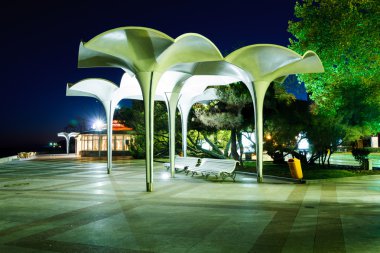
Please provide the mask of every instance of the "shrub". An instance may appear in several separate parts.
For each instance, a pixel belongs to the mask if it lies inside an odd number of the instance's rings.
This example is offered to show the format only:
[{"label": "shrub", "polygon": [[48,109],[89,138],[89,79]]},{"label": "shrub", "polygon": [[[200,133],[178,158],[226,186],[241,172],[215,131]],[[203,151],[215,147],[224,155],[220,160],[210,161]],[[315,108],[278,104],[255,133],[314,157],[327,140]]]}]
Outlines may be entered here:
[{"label": "shrub", "polygon": [[366,159],[368,159],[368,155],[370,154],[370,150],[365,148],[353,148],[351,152],[355,159],[355,160],[359,161],[360,164],[363,169],[365,162]]}]

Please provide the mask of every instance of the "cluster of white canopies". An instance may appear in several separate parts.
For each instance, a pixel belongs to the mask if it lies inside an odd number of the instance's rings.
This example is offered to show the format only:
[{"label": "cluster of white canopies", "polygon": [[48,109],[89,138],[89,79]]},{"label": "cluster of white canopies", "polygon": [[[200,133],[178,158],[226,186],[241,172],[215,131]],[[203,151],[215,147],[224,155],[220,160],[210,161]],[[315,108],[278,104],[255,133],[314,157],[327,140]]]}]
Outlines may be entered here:
[{"label": "cluster of white canopies", "polygon": [[[226,85],[234,82],[241,81],[246,85],[252,97],[255,113],[255,123],[257,166],[257,181],[262,183],[263,177],[262,169],[263,121],[263,104],[266,91],[272,81],[282,82],[289,74],[310,73],[324,72],[322,64],[316,53],[309,51],[302,55],[282,46],[267,44],[260,44],[250,45],[239,49],[224,57],[213,43],[202,35],[193,33],[186,33],[174,39],[159,31],[143,27],[121,27],[101,33],[87,42],[82,42],[79,49],[78,66],[82,68],[103,67],[121,68],[125,72],[121,78],[120,84],[115,84],[107,80],[95,78],[86,79],[74,84],[68,84],[66,95],[71,96],[83,96],[94,97],[101,101],[105,108],[107,121],[108,147],[111,147],[112,133],[112,121],[115,108],[121,99],[139,99],[144,101],[146,134],[146,183],[147,191],[153,191],[153,133],[154,101],[160,100],[166,102],[169,118],[169,151],[172,177],[174,174],[175,140],[175,110],[180,109],[182,119],[183,153],[186,156],[187,117],[192,105],[199,101],[216,99],[215,90],[205,88],[209,86]],[[112,167],[112,149],[108,148],[107,170],[109,174]]]}]

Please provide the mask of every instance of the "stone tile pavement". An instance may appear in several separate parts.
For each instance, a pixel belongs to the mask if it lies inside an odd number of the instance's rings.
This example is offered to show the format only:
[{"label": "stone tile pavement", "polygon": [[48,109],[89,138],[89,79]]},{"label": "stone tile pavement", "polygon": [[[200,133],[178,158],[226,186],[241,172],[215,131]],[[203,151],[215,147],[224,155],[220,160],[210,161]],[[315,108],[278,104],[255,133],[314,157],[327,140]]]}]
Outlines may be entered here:
[{"label": "stone tile pavement", "polygon": [[255,179],[247,175],[237,175],[237,182],[192,177],[179,173],[172,179],[160,163],[155,163],[154,192],[150,193],[145,192],[145,171],[144,160],[116,160],[111,176],[106,174],[106,163],[102,161],[60,157],[55,159],[41,158],[25,161],[16,161],[0,164],[0,252],[189,252],[380,252],[380,176],[353,178],[342,181],[307,185],[264,178],[266,183],[257,184]]}]

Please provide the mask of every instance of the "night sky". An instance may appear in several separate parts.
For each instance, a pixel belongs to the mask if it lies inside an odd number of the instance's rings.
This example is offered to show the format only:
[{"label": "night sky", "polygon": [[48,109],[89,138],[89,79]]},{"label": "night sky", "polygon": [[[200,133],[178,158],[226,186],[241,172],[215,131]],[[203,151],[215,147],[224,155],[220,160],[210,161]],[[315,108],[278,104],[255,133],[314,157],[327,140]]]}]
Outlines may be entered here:
[{"label": "night sky", "polygon": [[63,1],[19,1],[2,2],[0,9],[2,58],[1,63],[1,93],[0,148],[17,148],[24,149],[46,145],[50,141],[62,140],[56,136],[70,121],[79,117],[89,120],[102,113],[102,106],[93,98],[65,97],[66,82],[76,82],[84,78],[101,77],[119,83],[122,72],[116,69],[77,69],[78,46],[81,40],[87,41],[98,34],[110,29],[126,26],[145,26],[159,30],[174,38],[184,33],[191,32],[202,34],[214,42],[224,55],[247,44],[268,43],[287,46],[290,35],[287,31],[288,20],[293,19],[293,11],[296,0],[228,1],[154,1],[110,1]]}]

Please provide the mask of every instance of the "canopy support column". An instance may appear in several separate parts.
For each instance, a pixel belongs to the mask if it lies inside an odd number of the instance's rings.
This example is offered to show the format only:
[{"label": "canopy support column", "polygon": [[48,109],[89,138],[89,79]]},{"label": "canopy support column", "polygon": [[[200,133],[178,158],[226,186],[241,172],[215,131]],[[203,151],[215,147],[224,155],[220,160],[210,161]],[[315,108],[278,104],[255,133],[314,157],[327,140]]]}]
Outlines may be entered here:
[{"label": "canopy support column", "polygon": [[263,109],[264,99],[266,91],[270,84],[270,82],[266,81],[258,81],[254,83],[254,97],[255,119],[255,125],[256,131],[255,129],[256,141],[256,162],[257,178],[257,182],[259,183],[263,182]]},{"label": "canopy support column", "polygon": [[175,176],[175,123],[176,109],[178,102],[179,96],[179,92],[166,92],[165,95],[168,112],[168,116],[169,122],[168,120],[169,134],[169,151],[170,167],[171,177],[174,178]]},{"label": "canopy support column", "polygon": [[66,135],[64,137],[66,141],[66,154],[69,154],[69,151],[70,137]]},{"label": "canopy support column", "polygon": [[188,119],[189,111],[187,110],[183,110],[181,111],[182,117],[182,148],[183,156],[186,157],[187,157],[187,141],[188,123]]},{"label": "canopy support column", "polygon": [[154,147],[154,109],[155,87],[154,77],[155,78],[154,72],[139,72],[136,76],[139,81],[140,86],[143,94],[144,108],[145,121],[146,141],[146,188],[147,192],[153,192],[153,169]]},{"label": "canopy support column", "polygon": [[[112,101],[107,102],[109,103],[104,103],[105,113],[106,111],[107,125],[107,174],[110,174],[112,169],[112,138],[113,134],[112,129],[112,125],[113,119],[114,109],[112,106]],[[99,150],[101,150],[101,148],[99,145]]]}]

